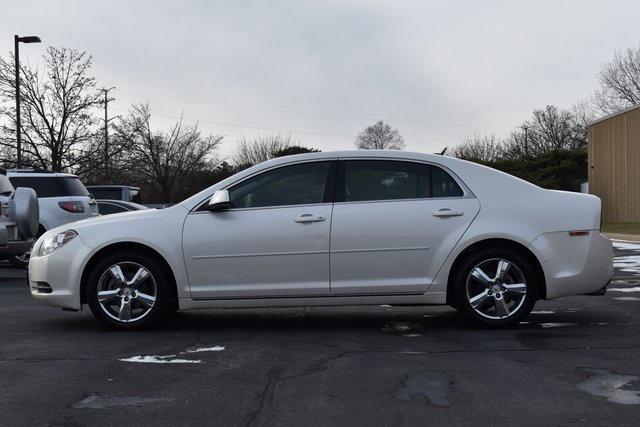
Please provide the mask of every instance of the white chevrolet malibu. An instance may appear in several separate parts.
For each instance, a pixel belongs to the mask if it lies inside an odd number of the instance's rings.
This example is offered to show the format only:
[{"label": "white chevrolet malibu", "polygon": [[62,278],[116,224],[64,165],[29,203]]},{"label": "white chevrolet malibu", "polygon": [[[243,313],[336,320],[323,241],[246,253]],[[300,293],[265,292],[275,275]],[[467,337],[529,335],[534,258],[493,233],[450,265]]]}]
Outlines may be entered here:
[{"label": "white chevrolet malibu", "polygon": [[95,316],[113,326],[127,329],[149,324],[171,310],[179,309],[391,304],[396,305],[422,305],[449,304],[482,324],[499,327],[513,325],[527,316],[537,300],[573,295],[602,294],[612,276],[612,243],[599,233],[601,201],[592,195],[546,190],[491,168],[443,156],[391,151],[318,152],[266,161],[218,183],[169,209],[131,212],[81,221],[48,231],[34,245],[29,265],[29,283],[32,295],[43,303],[78,311],[86,303]]}]

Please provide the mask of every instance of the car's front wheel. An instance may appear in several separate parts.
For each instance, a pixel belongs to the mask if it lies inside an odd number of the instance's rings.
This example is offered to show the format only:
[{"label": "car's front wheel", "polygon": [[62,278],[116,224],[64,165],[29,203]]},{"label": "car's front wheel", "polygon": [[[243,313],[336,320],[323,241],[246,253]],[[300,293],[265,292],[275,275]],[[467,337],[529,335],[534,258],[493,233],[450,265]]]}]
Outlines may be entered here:
[{"label": "car's front wheel", "polygon": [[170,283],[161,265],[153,258],[143,256],[133,252],[122,252],[110,255],[98,262],[91,272],[86,287],[86,300],[93,314],[99,319],[112,326],[122,329],[133,329],[145,326],[158,320],[170,307],[171,298]]},{"label": "car's front wheel", "polygon": [[515,252],[499,249],[490,249],[474,253],[465,260],[456,276],[455,283],[456,305],[469,317],[475,321],[490,327],[509,327],[522,321],[529,313],[536,302],[538,282],[535,271],[527,258]]}]

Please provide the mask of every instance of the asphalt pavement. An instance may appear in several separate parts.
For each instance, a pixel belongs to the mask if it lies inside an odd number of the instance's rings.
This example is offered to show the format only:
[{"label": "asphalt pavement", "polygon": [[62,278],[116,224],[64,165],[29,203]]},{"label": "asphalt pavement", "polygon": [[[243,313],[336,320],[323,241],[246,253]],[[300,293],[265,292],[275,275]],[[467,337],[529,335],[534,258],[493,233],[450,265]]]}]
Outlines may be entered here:
[{"label": "asphalt pavement", "polygon": [[640,244],[618,244],[615,279],[605,296],[579,296],[539,302],[527,321],[510,330],[484,330],[467,323],[456,311],[447,307],[354,307],[230,310],[206,310],[176,314],[154,329],[138,332],[117,332],[100,325],[88,311],[74,313],[39,305],[29,296],[24,271],[0,266],[0,419],[1,425],[139,425],[143,424],[202,425],[467,425],[539,424],[638,425],[640,416]]}]

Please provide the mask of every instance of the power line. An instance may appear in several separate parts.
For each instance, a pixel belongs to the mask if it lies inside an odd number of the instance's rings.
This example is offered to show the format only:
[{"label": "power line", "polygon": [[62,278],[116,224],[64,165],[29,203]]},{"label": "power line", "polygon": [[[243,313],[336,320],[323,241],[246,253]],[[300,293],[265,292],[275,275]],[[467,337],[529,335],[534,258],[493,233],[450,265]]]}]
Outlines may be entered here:
[{"label": "power line", "polygon": [[[247,125],[232,123],[219,122],[207,120],[191,119],[184,116],[176,116],[156,114],[154,113],[152,116],[169,119],[185,120],[197,123],[205,123],[219,126],[258,130],[283,133],[289,133],[305,135],[324,136],[343,138],[354,139],[355,135],[338,134],[312,131],[289,129],[262,127]],[[451,143],[457,141],[441,141],[420,139],[418,138],[405,137],[406,140],[411,141],[431,143]],[[116,109],[114,108],[115,111],[127,112],[129,110]]]},{"label": "power line", "polygon": [[[279,113],[296,115],[321,117],[370,122],[379,120],[379,118],[363,117],[324,113],[299,111],[262,106],[234,104],[217,101],[178,97],[167,95],[158,95],[151,92],[116,89],[120,92],[127,93],[136,93],[146,95],[151,95],[157,99],[178,100],[185,102],[212,105],[217,105],[234,108],[243,109],[249,109]],[[486,124],[441,123],[405,120],[400,120],[388,119],[390,122],[398,124],[409,124],[425,126],[465,127],[472,127],[509,128],[512,126],[498,126]]]}]

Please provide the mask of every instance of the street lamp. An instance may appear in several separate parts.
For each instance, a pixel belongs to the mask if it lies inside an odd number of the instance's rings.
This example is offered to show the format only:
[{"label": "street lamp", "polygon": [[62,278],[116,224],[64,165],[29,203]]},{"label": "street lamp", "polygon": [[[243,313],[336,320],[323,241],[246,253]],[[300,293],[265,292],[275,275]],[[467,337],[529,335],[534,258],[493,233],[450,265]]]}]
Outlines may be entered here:
[{"label": "street lamp", "polygon": [[36,36],[29,36],[19,37],[18,35],[14,35],[14,54],[15,58],[16,100],[16,126],[17,148],[17,168],[20,168],[22,163],[21,142],[20,105],[20,95],[19,50],[19,43],[38,43],[42,40]]}]

